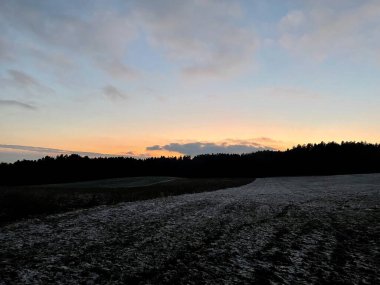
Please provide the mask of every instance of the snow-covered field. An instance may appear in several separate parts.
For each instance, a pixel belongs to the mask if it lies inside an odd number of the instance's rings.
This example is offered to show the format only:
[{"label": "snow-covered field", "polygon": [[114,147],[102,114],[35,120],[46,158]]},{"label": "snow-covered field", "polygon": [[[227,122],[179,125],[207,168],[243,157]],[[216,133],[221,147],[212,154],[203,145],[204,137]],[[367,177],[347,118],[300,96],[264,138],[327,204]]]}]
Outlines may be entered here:
[{"label": "snow-covered field", "polygon": [[246,186],[211,192],[105,206],[25,221],[0,228],[0,284],[36,284],[59,283],[64,284],[91,283],[155,284],[159,283],[176,284],[232,284],[236,283],[259,284],[380,284],[379,264],[380,258],[380,174],[347,176],[259,179]]}]

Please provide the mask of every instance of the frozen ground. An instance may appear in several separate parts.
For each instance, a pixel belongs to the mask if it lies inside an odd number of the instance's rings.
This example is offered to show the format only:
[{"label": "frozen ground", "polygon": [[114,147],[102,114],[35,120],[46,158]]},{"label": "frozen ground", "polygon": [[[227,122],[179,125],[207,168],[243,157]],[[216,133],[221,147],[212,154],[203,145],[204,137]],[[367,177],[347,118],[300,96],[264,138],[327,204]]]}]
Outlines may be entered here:
[{"label": "frozen ground", "polygon": [[79,283],[176,284],[242,284],[380,284],[379,266],[380,214],[380,174],[343,176],[295,178],[277,178],[259,179],[246,186],[211,192],[100,207],[51,216],[40,220],[36,219],[10,225],[0,229],[0,284],[35,284],[48,283],[75,284]]},{"label": "frozen ground", "polygon": [[[147,176],[144,176],[142,177],[135,177],[117,178],[97,180],[78,182],[69,183],[55,184],[42,185],[43,187],[62,188],[109,188],[113,189],[118,188],[124,188],[139,187],[148,186],[152,185],[171,181],[177,179],[173,177]],[[39,186],[33,186],[36,187],[41,187]]]}]

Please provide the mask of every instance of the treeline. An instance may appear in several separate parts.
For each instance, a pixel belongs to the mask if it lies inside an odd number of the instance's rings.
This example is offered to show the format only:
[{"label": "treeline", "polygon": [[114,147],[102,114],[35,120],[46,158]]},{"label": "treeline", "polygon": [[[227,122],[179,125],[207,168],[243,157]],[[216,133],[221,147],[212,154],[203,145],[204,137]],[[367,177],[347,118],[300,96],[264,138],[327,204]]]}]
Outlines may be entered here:
[{"label": "treeline", "polygon": [[324,143],[316,144],[299,145],[285,151],[263,151],[247,154],[219,154],[199,155],[192,158],[188,156],[180,157],[166,157],[139,159],[123,157],[90,158],[77,155],[61,155],[54,158],[48,157],[33,161],[22,160],[11,164],[7,163],[0,164],[0,184],[9,185],[58,183],[75,181],[134,176],[166,176],[189,177],[257,177],[280,176],[326,175],[343,174],[366,173],[380,172],[380,145],[360,142]]}]

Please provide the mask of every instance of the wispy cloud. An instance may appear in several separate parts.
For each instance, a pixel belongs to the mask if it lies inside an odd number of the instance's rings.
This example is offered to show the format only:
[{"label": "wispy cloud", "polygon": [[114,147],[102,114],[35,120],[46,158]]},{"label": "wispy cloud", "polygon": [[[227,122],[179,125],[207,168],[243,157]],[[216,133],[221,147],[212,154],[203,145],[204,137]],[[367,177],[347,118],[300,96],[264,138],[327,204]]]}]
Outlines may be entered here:
[{"label": "wispy cloud", "polygon": [[8,149],[17,150],[29,151],[42,153],[67,154],[73,153],[81,155],[96,156],[105,156],[110,154],[97,153],[95,152],[90,152],[72,151],[59,149],[42,147],[26,146],[20,145],[16,145],[0,144],[0,148],[4,148]]},{"label": "wispy cloud", "polygon": [[34,93],[38,94],[43,93],[54,93],[54,90],[42,84],[39,80],[25,72],[20,70],[12,69],[7,69],[7,76],[1,77],[0,82],[4,88],[17,89],[25,91],[29,94],[26,95],[34,94]]},{"label": "wispy cloud", "polygon": [[343,55],[351,58],[376,58],[380,50],[380,8],[379,1],[375,0],[365,0],[363,1],[310,1],[306,2],[306,8],[302,11],[297,10],[291,11],[281,19],[279,26],[281,33],[279,43],[284,47],[298,54],[303,54],[310,55],[316,59],[323,60],[331,56]]},{"label": "wispy cloud", "polygon": [[124,63],[119,60],[114,59],[108,60],[101,58],[103,59],[98,59],[97,62],[98,66],[100,67],[114,78],[116,79],[127,80],[138,77],[138,71],[128,66]]},{"label": "wispy cloud", "polygon": [[18,107],[23,109],[32,110],[36,110],[36,107],[32,105],[15,100],[0,100],[0,107]]},{"label": "wispy cloud", "polygon": [[28,87],[31,86],[40,86],[40,84],[36,79],[29,75],[19,70],[10,69],[8,72],[11,77],[11,80],[22,86]]},{"label": "wispy cloud", "polygon": [[152,44],[162,50],[167,57],[181,66],[183,74],[190,77],[207,76],[219,77],[230,76],[245,70],[253,64],[254,55],[259,43],[259,39],[252,26],[242,24],[246,16],[238,2],[228,1],[192,1],[139,1],[135,11]]},{"label": "wispy cloud", "polygon": [[[72,58],[81,58],[82,62],[90,61],[112,76],[117,73],[119,76],[122,71],[119,67],[117,71],[111,64],[104,64],[104,62],[117,62],[120,67],[130,42],[135,38],[137,27],[125,13],[120,12],[116,9],[108,7],[104,9],[99,1],[75,3],[75,6],[62,1],[58,1],[53,3],[49,1],[16,1],[2,1],[0,4],[0,23],[5,23],[3,30],[11,26],[20,34],[25,38],[30,38],[35,42],[41,43],[32,47],[26,44],[22,51],[23,54],[30,53],[30,49],[40,48],[40,55],[42,52],[50,54],[44,59],[52,59],[51,64],[60,64],[55,61],[55,56],[50,56],[51,53],[69,53]],[[73,12],[74,6],[76,11],[84,11],[88,12],[88,17],[84,17],[79,13]],[[9,38],[7,42],[12,42]],[[124,71],[128,70],[126,67]]]},{"label": "wispy cloud", "polygon": [[314,91],[307,90],[303,88],[293,87],[264,87],[260,88],[257,88],[254,92],[254,93],[265,97],[282,98],[289,100],[289,99],[304,100],[308,100],[321,99],[324,95]]},{"label": "wispy cloud", "polygon": [[138,159],[142,159],[151,158],[152,156],[151,154],[147,153],[139,153],[131,151],[127,151],[129,152],[122,153],[122,156],[130,157]]},{"label": "wispy cloud", "polygon": [[126,99],[127,96],[126,96],[124,92],[120,91],[119,89],[112,85],[108,85],[104,87],[103,86],[102,92],[103,90],[104,95],[108,97],[109,99],[113,100]]},{"label": "wispy cloud", "polygon": [[282,149],[289,143],[287,143],[283,141],[267,137],[255,137],[257,138],[245,139],[226,139],[223,143],[230,144],[235,144],[250,145],[259,147],[263,147],[269,149]]},{"label": "wispy cloud", "polygon": [[165,0],[161,1],[134,1],[128,4],[106,5],[100,1],[82,1],[76,4],[76,8],[80,13],[73,12],[73,5],[63,2],[37,1],[4,1],[0,3],[0,24],[4,22],[5,38],[0,44],[0,58],[10,51],[7,43],[13,43],[12,39],[6,37],[10,32],[8,27],[12,26],[20,36],[41,44],[35,45],[23,45],[19,53],[40,57],[44,54],[43,59],[54,65],[60,66],[58,59],[65,53],[70,54],[70,58],[78,58],[82,62],[89,62],[115,79],[134,78],[138,72],[125,62],[125,56],[139,38],[146,37],[150,45],[165,56],[165,58],[177,66],[185,76],[193,78],[202,76],[223,77],[235,75],[250,68],[254,62],[254,56],[259,44],[259,36],[247,20],[248,16],[238,1],[218,0],[200,1],[196,0],[182,1]]},{"label": "wispy cloud", "polygon": [[224,142],[224,143],[201,142],[181,143],[172,143],[164,145],[156,145],[150,146],[145,149],[148,151],[152,151],[163,150],[180,153],[184,155],[190,155],[192,156],[201,154],[224,153],[236,153],[238,154],[255,152],[263,150],[274,150],[274,148],[267,146],[254,142],[240,141],[236,144]]},{"label": "wispy cloud", "polygon": [[63,154],[63,155],[76,154],[83,156],[95,157],[99,157],[116,156],[114,155],[92,152],[74,151],[58,149],[53,148],[39,147],[19,145],[0,144],[0,162],[13,162],[17,160],[28,159],[37,159],[41,158],[45,156],[55,156]]},{"label": "wispy cloud", "polygon": [[13,55],[12,55],[11,51],[14,47],[6,40],[4,38],[0,38],[0,60],[3,60],[8,61],[13,59]]},{"label": "wispy cloud", "polygon": [[295,10],[288,12],[280,21],[279,26],[280,30],[285,31],[294,30],[298,30],[305,23],[306,19],[305,14],[303,11],[299,10]]},{"label": "wispy cloud", "polygon": [[28,159],[33,160],[39,159],[46,156],[54,157],[60,155],[64,155],[77,154],[81,156],[87,156],[92,158],[97,157],[132,157],[138,159],[143,159],[155,156],[150,153],[140,153],[132,151],[123,152],[118,154],[112,154],[92,152],[66,150],[54,148],[41,147],[18,145],[0,144],[0,162],[14,162],[18,160]]}]

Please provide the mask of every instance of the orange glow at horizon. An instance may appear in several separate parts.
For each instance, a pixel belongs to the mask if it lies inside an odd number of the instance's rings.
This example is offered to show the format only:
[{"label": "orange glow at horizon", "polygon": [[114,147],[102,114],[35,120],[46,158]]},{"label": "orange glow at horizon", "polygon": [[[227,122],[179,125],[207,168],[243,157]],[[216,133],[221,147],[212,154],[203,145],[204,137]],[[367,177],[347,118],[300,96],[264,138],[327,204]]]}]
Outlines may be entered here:
[{"label": "orange glow at horizon", "polygon": [[184,144],[198,142],[206,143],[225,144],[255,143],[280,150],[285,150],[299,144],[315,143],[335,141],[339,143],[343,141],[366,141],[370,143],[380,143],[380,136],[375,128],[362,128],[358,125],[344,128],[339,124],[316,127],[305,127],[300,121],[296,125],[289,122],[277,122],[279,121],[254,123],[231,121],[218,122],[215,121],[196,128],[176,128],[168,126],[165,133],[157,135],[159,131],[136,135],[127,133],[118,127],[101,134],[90,130],[86,133],[74,133],[62,132],[56,135],[29,133],[25,134],[22,140],[15,136],[7,141],[3,141],[4,144],[18,144],[22,141],[22,145],[54,148],[72,152],[90,152],[103,154],[147,157],[148,156],[179,156],[184,155],[178,152],[163,150],[148,151],[146,147],[157,145],[162,146],[174,143]]}]

